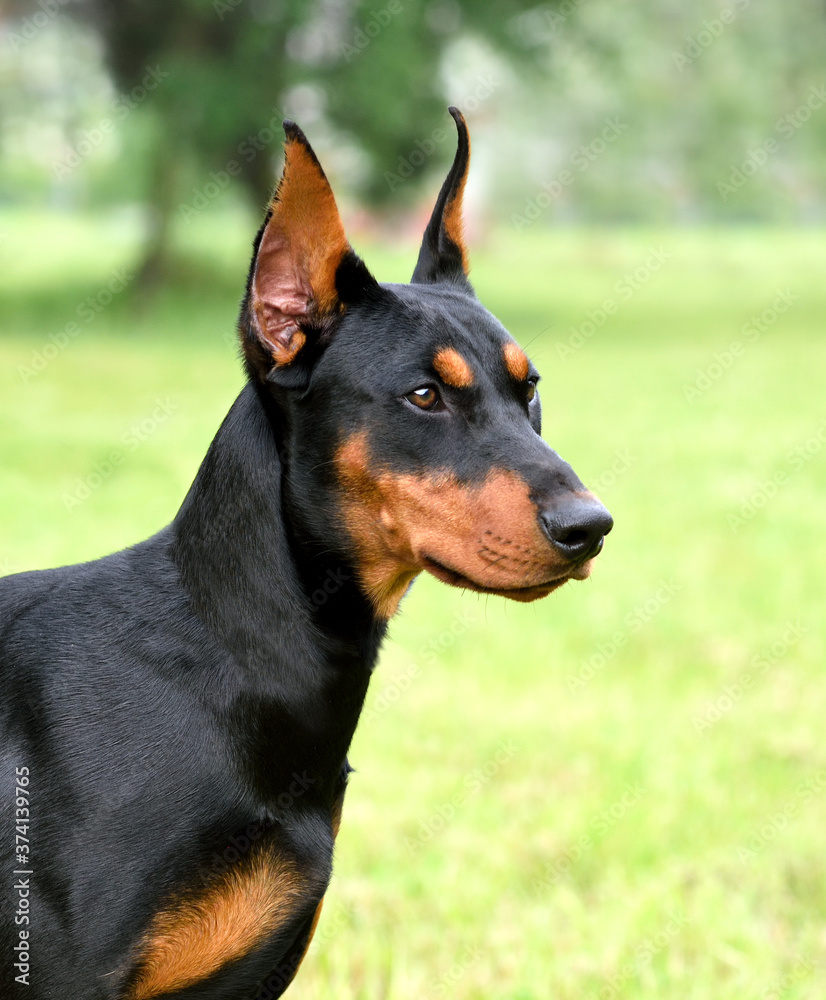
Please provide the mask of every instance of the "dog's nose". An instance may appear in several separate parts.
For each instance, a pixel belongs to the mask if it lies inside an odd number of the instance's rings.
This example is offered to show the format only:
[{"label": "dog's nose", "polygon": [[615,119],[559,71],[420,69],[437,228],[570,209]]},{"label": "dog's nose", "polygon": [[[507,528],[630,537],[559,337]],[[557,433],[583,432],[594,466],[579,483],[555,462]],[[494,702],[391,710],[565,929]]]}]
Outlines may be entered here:
[{"label": "dog's nose", "polygon": [[572,561],[584,561],[597,555],[602,549],[604,537],[613,528],[613,520],[607,509],[594,498],[578,497],[561,506],[557,506],[542,513],[540,519],[544,530],[555,548],[564,556]]}]

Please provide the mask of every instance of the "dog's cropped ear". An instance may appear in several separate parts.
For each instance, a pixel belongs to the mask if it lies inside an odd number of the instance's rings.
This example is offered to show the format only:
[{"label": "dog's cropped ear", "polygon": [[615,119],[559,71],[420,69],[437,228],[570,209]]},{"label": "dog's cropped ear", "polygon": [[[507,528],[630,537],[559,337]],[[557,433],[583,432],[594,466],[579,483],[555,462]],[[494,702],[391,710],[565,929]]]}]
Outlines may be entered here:
[{"label": "dog's cropped ear", "polygon": [[455,122],[458,133],[458,145],[453,164],[441,189],[434,209],[426,229],[418,259],[411,282],[425,284],[443,282],[453,282],[472,292],[467,276],[469,269],[467,251],[464,243],[463,226],[463,196],[470,162],[470,139],[465,119],[457,108],[452,106],[448,109]]},{"label": "dog's cropped ear", "polygon": [[317,158],[301,129],[292,121],[285,121],[285,165],[264,224],[256,239],[241,318],[241,341],[249,370],[263,380],[291,365],[298,369],[297,359],[308,363],[329,340],[345,307],[378,286],[347,240],[331,187]]}]

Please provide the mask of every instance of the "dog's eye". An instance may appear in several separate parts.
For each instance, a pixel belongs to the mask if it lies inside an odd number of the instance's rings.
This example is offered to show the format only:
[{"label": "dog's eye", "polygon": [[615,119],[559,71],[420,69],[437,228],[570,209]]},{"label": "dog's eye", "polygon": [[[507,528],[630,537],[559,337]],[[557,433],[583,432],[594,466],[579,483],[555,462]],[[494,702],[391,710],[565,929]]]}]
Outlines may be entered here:
[{"label": "dog's eye", "polygon": [[526,398],[529,403],[535,398],[537,389],[537,383],[535,379],[529,379],[526,385]]},{"label": "dog's eye", "polygon": [[436,388],[432,386],[422,386],[407,394],[404,398],[417,407],[424,410],[432,410],[438,407],[441,402],[440,396]]}]

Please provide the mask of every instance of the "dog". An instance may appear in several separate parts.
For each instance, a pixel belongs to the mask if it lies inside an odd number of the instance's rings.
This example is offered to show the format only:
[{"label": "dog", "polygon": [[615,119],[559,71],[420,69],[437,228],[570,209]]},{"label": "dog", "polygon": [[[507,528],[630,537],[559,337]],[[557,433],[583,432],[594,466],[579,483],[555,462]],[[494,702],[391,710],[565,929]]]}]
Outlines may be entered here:
[{"label": "dog", "polygon": [[469,281],[461,211],[471,149],[464,117],[451,107],[459,136],[456,155],[429,220],[410,284],[379,284],[349,245],[326,175],[301,129],[287,120],[284,172],[256,240],[238,324],[247,382],[222,424],[174,521],[152,538],[98,561],[0,580],[3,793],[2,870],[14,883],[2,912],[3,995],[74,1000],[268,1000],[285,992],[310,944],[327,887],[349,770],[347,754],[387,625],[416,576],[425,570],[449,585],[521,601],[541,599],[568,581],[586,578],[612,524],[611,515],[540,436],[539,373],[502,325],[480,304]]}]

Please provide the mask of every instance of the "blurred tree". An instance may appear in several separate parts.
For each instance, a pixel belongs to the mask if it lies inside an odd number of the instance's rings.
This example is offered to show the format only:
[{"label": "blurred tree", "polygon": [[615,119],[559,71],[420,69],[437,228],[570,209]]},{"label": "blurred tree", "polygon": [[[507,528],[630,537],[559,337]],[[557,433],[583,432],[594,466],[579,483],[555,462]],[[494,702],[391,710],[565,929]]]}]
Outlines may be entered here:
[{"label": "blurred tree", "polygon": [[[271,155],[278,144],[274,127],[261,130],[280,119],[287,91],[304,86],[304,98],[325,104],[338,129],[353,131],[362,152],[364,184],[373,204],[382,202],[393,190],[381,174],[388,164],[403,161],[421,144],[421,122],[438,121],[446,106],[440,69],[444,52],[459,30],[470,30],[497,47],[514,49],[515,42],[506,25],[515,12],[532,5],[524,0],[466,0],[461,6],[454,0],[436,0],[423,8],[403,0],[126,0],[87,0],[65,6],[62,11],[89,24],[102,40],[107,66],[127,108],[145,102],[152,119],[151,163],[146,201],[152,216],[138,284],[145,287],[162,281],[169,271],[170,223],[181,197],[187,169],[195,165],[200,175],[222,178],[229,164],[257,207],[265,204],[272,186]],[[17,12],[24,16],[39,9],[36,0],[17,0]]]},{"label": "blurred tree", "polygon": [[[746,0],[637,0],[632,4],[606,0],[430,0],[419,5],[404,0],[8,0],[0,6],[0,28],[15,59],[0,60],[0,115],[5,141],[0,150],[0,199],[30,173],[54,201],[141,201],[150,220],[139,287],[159,282],[170,274],[171,219],[198,211],[229,189],[261,209],[271,191],[283,117],[295,117],[325,150],[325,162],[373,207],[413,197],[417,186],[401,182],[448,159],[451,134],[445,95],[472,115],[477,153],[474,177],[491,186],[490,209],[518,226],[562,220],[690,222],[708,220],[816,221],[826,214],[826,94],[822,66],[826,40],[823,0],[759,4]],[[128,169],[111,170],[116,157],[128,158]]]}]

